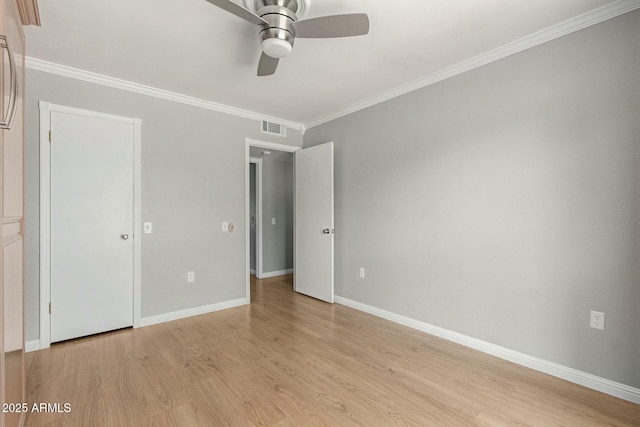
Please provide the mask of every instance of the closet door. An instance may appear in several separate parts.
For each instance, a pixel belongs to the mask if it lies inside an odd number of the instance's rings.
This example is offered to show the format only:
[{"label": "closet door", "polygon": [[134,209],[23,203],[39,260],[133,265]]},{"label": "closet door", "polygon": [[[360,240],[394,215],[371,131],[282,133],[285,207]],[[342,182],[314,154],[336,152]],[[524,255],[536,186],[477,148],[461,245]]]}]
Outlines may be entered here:
[{"label": "closet door", "polygon": [[[2,59],[0,66],[0,88],[2,93],[0,155],[0,179],[1,187],[0,200],[1,222],[0,280],[1,286],[2,328],[2,359],[0,369],[2,403],[25,403],[24,337],[23,234],[24,227],[23,214],[23,180],[24,146],[23,102],[24,86],[24,37],[17,7],[15,0],[0,0],[0,40]],[[25,414],[10,411],[3,414],[0,424],[9,427],[20,425]]]}]

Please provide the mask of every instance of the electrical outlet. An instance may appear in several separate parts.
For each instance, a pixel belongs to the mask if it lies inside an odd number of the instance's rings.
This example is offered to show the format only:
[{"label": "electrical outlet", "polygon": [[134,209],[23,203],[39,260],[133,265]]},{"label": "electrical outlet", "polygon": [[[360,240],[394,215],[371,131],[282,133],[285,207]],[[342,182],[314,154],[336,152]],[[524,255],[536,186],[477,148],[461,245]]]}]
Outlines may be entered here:
[{"label": "electrical outlet", "polygon": [[595,329],[604,330],[605,324],[605,313],[601,312],[593,311],[593,309],[590,313],[590,327]]},{"label": "electrical outlet", "polygon": [[359,270],[359,274],[360,278],[365,278],[365,269],[361,267]]},{"label": "electrical outlet", "polygon": [[187,282],[194,282],[195,280],[195,275],[193,271],[189,271],[187,274]]},{"label": "electrical outlet", "polygon": [[152,223],[150,222],[145,222],[143,228],[144,235],[145,234],[151,234],[152,232]]}]

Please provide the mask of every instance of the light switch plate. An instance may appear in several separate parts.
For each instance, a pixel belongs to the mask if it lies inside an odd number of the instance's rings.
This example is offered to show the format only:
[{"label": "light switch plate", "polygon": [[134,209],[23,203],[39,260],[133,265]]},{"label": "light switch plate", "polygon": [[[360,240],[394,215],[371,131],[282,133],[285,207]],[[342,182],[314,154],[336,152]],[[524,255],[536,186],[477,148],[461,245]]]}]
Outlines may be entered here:
[{"label": "light switch plate", "polygon": [[222,231],[224,232],[228,232],[229,230],[229,222],[223,222],[222,225]]},{"label": "light switch plate", "polygon": [[144,235],[145,234],[151,234],[153,230],[152,229],[152,223],[150,222],[145,222],[143,228]]}]

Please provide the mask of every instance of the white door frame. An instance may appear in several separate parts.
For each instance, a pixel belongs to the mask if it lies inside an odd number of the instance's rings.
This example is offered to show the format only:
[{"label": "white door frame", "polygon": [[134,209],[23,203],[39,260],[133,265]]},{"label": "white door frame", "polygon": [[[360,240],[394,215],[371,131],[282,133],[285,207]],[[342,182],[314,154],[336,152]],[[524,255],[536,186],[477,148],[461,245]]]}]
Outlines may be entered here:
[{"label": "white door frame", "polygon": [[51,293],[51,229],[50,192],[51,154],[49,138],[49,132],[51,124],[51,112],[61,112],[102,119],[116,120],[133,124],[134,130],[134,181],[133,248],[134,254],[133,267],[134,271],[133,284],[133,328],[140,328],[141,308],[141,235],[140,225],[141,213],[141,119],[125,117],[68,107],[39,101],[40,115],[40,341],[40,349],[49,348],[51,340],[49,304]]},{"label": "white door frame", "polygon": [[[245,300],[246,304],[250,304],[250,281],[249,277],[250,273],[250,206],[249,202],[250,196],[250,170],[249,166],[250,162],[250,148],[253,147],[289,152],[293,153],[303,148],[289,145],[274,143],[246,138],[245,142],[245,220],[246,240],[245,245],[246,267],[245,275],[246,281]],[[262,245],[262,238],[260,241],[260,250]],[[294,273],[295,271],[295,258],[294,260]],[[294,221],[295,224],[295,216]]]},{"label": "white door frame", "polygon": [[262,265],[263,261],[262,244],[262,159],[256,158],[250,158],[249,163],[256,165],[255,183],[256,191],[256,242],[255,240],[256,248],[256,269],[255,274],[258,279],[262,278],[263,270]]}]

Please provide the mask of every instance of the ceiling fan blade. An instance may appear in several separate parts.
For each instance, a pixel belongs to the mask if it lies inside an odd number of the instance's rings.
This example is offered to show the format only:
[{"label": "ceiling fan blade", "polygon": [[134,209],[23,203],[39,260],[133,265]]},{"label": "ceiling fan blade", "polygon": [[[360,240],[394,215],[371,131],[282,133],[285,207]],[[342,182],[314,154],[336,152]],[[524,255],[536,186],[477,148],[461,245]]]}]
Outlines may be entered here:
[{"label": "ceiling fan blade", "polygon": [[275,72],[279,62],[279,59],[270,57],[263,52],[259,61],[257,75],[260,76],[264,76],[273,75]]},{"label": "ceiling fan blade", "polygon": [[268,23],[260,17],[256,15],[251,11],[230,0],[207,0],[208,2],[225,10],[247,21],[257,25],[268,25]]},{"label": "ceiling fan blade", "polygon": [[369,20],[367,15],[362,12],[357,14],[350,14],[327,16],[298,21],[292,24],[298,38],[324,38],[345,37],[363,35],[369,33]]}]

